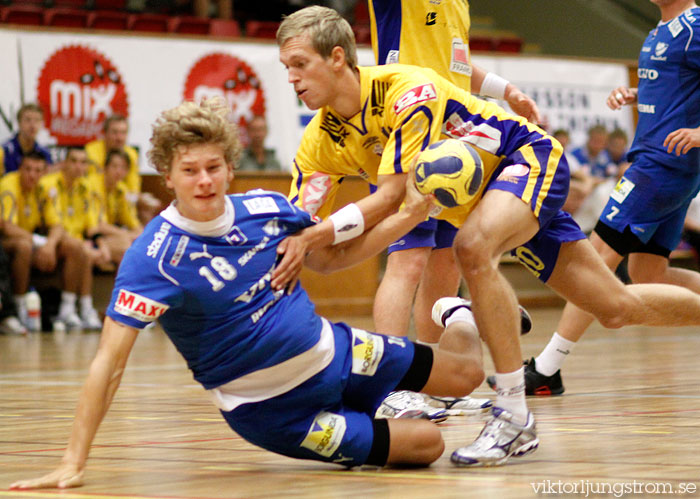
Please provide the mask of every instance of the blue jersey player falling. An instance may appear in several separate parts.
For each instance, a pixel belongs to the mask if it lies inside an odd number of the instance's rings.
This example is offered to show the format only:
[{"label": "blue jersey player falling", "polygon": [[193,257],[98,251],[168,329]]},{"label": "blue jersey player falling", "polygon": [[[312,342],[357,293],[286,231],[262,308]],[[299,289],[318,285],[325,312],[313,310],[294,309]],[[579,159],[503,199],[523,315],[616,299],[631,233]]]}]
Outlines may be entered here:
[{"label": "blue jersey player falling", "polygon": [[[291,205],[283,195],[259,190],[242,195],[226,196],[239,148],[236,128],[225,119],[228,110],[221,101],[205,101],[199,105],[189,102],[163,113],[155,125],[149,157],[175,193],[176,201],[151,222],[127,252],[118,273],[99,348],[83,390],[67,450],[58,468],[44,477],[13,483],[11,488],[73,487],[82,485],[84,468],[94,435],[111,402],[139,330],[157,318],[185,360],[197,381],[207,390],[231,427],[242,437],[263,448],[292,457],[338,463],[345,466],[394,463],[429,464],[442,455],[444,444],[438,427],[424,419],[373,419],[376,409],[388,392],[401,387],[449,396],[466,395],[483,380],[480,339],[472,317],[460,298],[451,306],[441,306],[438,321],[455,311],[455,315],[444,336],[447,346],[435,350],[403,339],[374,334],[319,317],[302,287],[283,287],[274,271],[280,248],[296,244],[295,238],[314,222],[309,214]],[[348,266],[380,251],[426,217],[432,204],[409,183],[404,208],[348,243],[314,251],[306,258],[311,268],[326,271]]]}]

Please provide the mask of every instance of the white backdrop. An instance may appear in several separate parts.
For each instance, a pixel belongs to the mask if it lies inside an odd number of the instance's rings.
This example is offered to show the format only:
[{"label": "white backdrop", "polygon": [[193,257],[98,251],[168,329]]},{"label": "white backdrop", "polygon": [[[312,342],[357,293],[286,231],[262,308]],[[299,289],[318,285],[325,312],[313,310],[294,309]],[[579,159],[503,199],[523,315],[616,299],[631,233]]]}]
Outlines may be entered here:
[{"label": "white backdrop", "polygon": [[[113,112],[128,114],[130,126],[129,143],[143,151],[147,150],[151,124],[161,110],[175,106],[187,97],[217,93],[226,97],[231,104],[233,114],[242,124],[254,113],[265,111],[269,125],[268,146],[275,148],[283,165],[289,167],[305,125],[312,114],[297,100],[279,61],[276,44],[214,41],[165,37],[100,35],[53,32],[24,31],[0,28],[0,141],[7,139],[16,129],[15,115],[20,103],[40,101],[46,112],[47,127],[38,138],[42,144],[62,145],[68,142],[82,143],[94,136],[105,116]],[[585,142],[585,130],[594,123],[623,127],[632,137],[633,127],[632,111],[612,112],[605,107],[604,100],[612,87],[628,82],[627,67],[621,64],[534,57],[474,56],[474,62],[511,80],[534,98],[553,129],[561,127],[569,129],[575,144]],[[370,49],[360,49],[360,64],[373,64],[373,58]],[[152,172],[141,153],[141,172]]]}]

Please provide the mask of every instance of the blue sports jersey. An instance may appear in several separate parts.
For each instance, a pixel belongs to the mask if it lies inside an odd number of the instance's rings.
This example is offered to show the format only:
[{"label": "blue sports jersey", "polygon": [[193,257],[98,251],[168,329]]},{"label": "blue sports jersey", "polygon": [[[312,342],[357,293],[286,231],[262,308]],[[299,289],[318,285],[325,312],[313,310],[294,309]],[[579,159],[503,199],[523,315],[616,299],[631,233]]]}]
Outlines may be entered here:
[{"label": "blue sports jersey", "polygon": [[[16,135],[2,145],[4,160],[4,173],[7,173],[18,170],[24,156],[18,137],[18,133]],[[48,164],[52,164],[51,154],[48,149],[35,142],[32,152],[36,152],[42,155]]]},{"label": "blue sports jersey", "polygon": [[663,143],[668,134],[681,128],[695,128],[700,126],[700,8],[694,6],[669,22],[661,23],[650,32],[644,43],[639,57],[638,70],[639,81],[638,90],[638,104],[639,118],[634,140],[629,152],[629,160],[634,161],[635,156],[641,154],[650,155],[654,162],[661,163],[672,169],[697,172],[700,161],[700,149],[696,148],[679,157],[666,152]]},{"label": "blue sports jersey", "polygon": [[[196,380],[209,390],[255,372],[277,366],[314,348],[320,342],[322,323],[305,291],[299,285],[290,293],[272,290],[270,280],[277,261],[276,248],[283,239],[314,223],[309,214],[293,206],[281,194],[259,190],[226,197],[228,224],[216,227],[220,236],[205,236],[192,232],[197,223],[183,218],[172,205],[148,224],[143,233],[125,254],[117,276],[107,315],[119,322],[138,329],[157,319],[186,361]],[[257,387],[260,392],[270,387]]]}]

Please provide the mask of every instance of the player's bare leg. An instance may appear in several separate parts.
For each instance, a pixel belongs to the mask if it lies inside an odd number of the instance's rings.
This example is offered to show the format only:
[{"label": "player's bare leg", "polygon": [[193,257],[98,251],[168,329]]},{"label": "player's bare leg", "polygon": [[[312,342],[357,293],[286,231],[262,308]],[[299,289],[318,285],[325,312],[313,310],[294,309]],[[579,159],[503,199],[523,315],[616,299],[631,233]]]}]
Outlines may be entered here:
[{"label": "player's bare leg", "polygon": [[442,248],[431,251],[416,293],[413,314],[417,339],[422,342],[429,343],[438,343],[443,331],[443,327],[436,324],[431,318],[431,311],[434,303],[439,299],[446,296],[457,296],[460,279],[460,272],[455,260],[452,248]]},{"label": "player's bare leg", "polygon": [[487,344],[497,372],[498,388],[496,400],[491,417],[477,439],[471,445],[457,449],[452,455],[452,461],[456,464],[466,466],[486,466],[503,464],[512,456],[520,456],[535,450],[538,444],[534,420],[525,403],[524,380],[519,339],[520,329],[520,315],[514,290],[498,269],[501,255],[506,251],[523,244],[532,238],[540,228],[538,222],[528,205],[512,194],[504,191],[492,190],[487,192],[458,232],[454,244],[456,256],[469,289],[472,301],[471,305],[481,337]]},{"label": "player's bare leg", "polygon": [[391,252],[388,257],[385,272],[376,294],[373,311],[374,323],[374,330],[380,333],[398,336],[406,336],[408,332],[415,293],[431,253],[432,249],[428,247],[423,247]]}]

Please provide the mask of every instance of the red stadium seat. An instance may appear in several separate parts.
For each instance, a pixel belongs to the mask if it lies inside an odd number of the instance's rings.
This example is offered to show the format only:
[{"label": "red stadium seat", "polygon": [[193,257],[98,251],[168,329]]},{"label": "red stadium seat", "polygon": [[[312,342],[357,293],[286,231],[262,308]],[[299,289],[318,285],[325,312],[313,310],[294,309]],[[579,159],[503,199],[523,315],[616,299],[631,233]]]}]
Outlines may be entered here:
[{"label": "red stadium seat", "polygon": [[4,8],[2,14],[2,22],[12,24],[35,25],[42,25],[44,21],[44,9],[36,6],[28,5],[12,5]]},{"label": "red stadium seat", "polygon": [[369,25],[353,25],[352,28],[355,35],[357,45],[358,44],[371,44],[371,29]]},{"label": "red stadium seat", "polygon": [[516,37],[505,37],[494,40],[494,50],[500,52],[517,53],[521,52],[523,43],[523,39]]},{"label": "red stadium seat", "polygon": [[58,8],[72,8],[79,9],[86,8],[87,4],[86,0],[51,0],[49,4],[53,7]]},{"label": "red stadium seat", "polygon": [[170,31],[177,33],[207,35],[210,31],[210,23],[209,19],[197,17],[185,16],[171,18]]},{"label": "red stadium seat", "polygon": [[368,6],[366,1],[358,1],[354,9],[354,22],[358,24],[370,24],[370,19]]},{"label": "red stadium seat", "polygon": [[215,36],[230,37],[241,37],[241,32],[240,27],[237,21],[233,20],[217,19],[210,19],[210,34]]},{"label": "red stadium seat", "polygon": [[113,10],[122,11],[126,10],[127,4],[127,0],[94,0],[93,8],[96,10]]},{"label": "red stadium seat", "polygon": [[127,12],[111,11],[97,11],[90,14],[88,22],[88,27],[93,29],[102,30],[127,30],[129,26],[130,16]]},{"label": "red stadium seat", "polygon": [[494,41],[492,37],[486,36],[474,36],[470,35],[469,39],[469,43],[470,51],[490,51],[494,50]]},{"label": "red stadium seat", "polygon": [[247,37],[260,38],[275,39],[277,30],[279,28],[280,22],[276,21],[251,21],[246,22],[245,28]]},{"label": "red stadium seat", "polygon": [[48,26],[75,28],[86,28],[88,25],[88,12],[81,10],[62,8],[45,9],[44,24]]},{"label": "red stadium seat", "polygon": [[169,32],[169,23],[170,17],[166,15],[143,13],[141,14],[135,14],[132,18],[130,29],[134,31],[149,32]]}]

